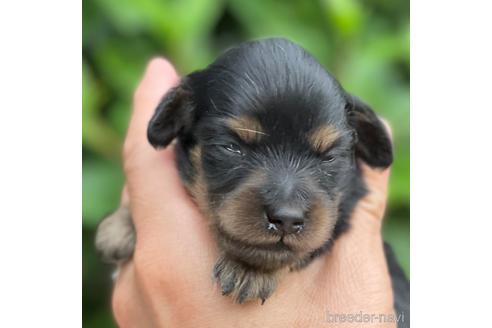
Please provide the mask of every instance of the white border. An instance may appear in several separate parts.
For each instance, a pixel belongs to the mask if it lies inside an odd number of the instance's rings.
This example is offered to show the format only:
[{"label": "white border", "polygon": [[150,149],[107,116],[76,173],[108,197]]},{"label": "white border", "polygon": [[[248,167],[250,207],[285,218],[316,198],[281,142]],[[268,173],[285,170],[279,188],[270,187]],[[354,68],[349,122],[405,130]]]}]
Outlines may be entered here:
[{"label": "white border", "polygon": [[0,327],[80,327],[82,323],[81,301],[82,297],[81,178],[81,3],[77,1],[0,1],[0,175],[1,204],[0,233],[0,267]]},{"label": "white border", "polygon": [[490,99],[492,54],[491,49],[491,3],[486,1],[422,1],[412,1],[411,8],[411,279],[411,322],[416,327],[482,327],[490,325],[492,243],[491,179],[492,165],[491,157],[492,107]]}]

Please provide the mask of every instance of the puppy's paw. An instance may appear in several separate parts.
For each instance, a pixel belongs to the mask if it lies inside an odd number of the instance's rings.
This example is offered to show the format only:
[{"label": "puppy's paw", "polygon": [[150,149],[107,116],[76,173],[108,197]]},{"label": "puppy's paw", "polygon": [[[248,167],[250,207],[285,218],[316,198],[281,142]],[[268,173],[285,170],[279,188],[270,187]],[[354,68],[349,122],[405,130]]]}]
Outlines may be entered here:
[{"label": "puppy's paw", "polygon": [[99,225],[96,232],[95,245],[103,260],[110,263],[120,263],[129,259],[133,254],[135,243],[135,232],[129,209],[126,207],[121,207],[112,214],[105,218]]},{"label": "puppy's paw", "polygon": [[242,303],[251,300],[261,299],[263,304],[268,297],[273,293],[277,285],[277,273],[274,272],[270,273],[260,272],[243,264],[223,256],[217,262],[214,268],[213,275],[221,289],[223,295],[231,295],[237,303]]}]

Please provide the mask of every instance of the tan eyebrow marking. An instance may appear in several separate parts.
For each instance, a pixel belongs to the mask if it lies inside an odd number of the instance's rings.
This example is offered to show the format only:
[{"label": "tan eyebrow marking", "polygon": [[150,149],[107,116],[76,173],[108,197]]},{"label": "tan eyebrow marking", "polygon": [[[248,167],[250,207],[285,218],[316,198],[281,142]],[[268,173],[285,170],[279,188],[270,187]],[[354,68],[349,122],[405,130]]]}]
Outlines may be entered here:
[{"label": "tan eyebrow marking", "polygon": [[333,126],[329,125],[325,125],[318,128],[313,132],[308,135],[308,140],[314,150],[321,153],[329,149],[334,143],[340,135],[339,131]]},{"label": "tan eyebrow marking", "polygon": [[245,142],[256,142],[260,141],[263,136],[268,136],[268,134],[264,132],[263,128],[258,120],[252,117],[248,116],[243,116],[239,117],[233,118],[228,119],[227,123],[230,128],[235,131],[238,136]]}]

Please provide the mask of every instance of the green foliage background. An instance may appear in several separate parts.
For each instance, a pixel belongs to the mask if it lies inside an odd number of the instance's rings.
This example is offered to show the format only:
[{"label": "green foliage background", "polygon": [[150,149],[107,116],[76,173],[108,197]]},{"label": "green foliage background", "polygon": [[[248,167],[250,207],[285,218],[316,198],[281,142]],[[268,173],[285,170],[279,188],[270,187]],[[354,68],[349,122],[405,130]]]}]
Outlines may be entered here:
[{"label": "green foliage background", "polygon": [[205,67],[224,49],[245,40],[270,36],[284,36],[302,45],[333,73],[347,90],[362,98],[392,124],[396,154],[392,172],[389,205],[384,231],[386,239],[391,242],[404,269],[409,271],[409,0],[301,0],[295,1],[253,0],[83,0],[83,277],[83,309],[84,327],[114,327],[110,311],[110,268],[99,264],[92,245],[95,227],[99,220],[117,206],[124,179],[120,161],[120,151],[130,112],[132,94],[148,60],[157,54],[170,58],[182,74]]}]

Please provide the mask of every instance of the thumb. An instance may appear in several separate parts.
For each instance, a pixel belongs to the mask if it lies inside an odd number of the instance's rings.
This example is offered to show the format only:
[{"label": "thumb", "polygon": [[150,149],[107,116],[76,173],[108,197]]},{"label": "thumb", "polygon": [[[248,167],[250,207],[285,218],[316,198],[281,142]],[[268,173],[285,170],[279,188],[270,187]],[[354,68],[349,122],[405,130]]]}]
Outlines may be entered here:
[{"label": "thumb", "polygon": [[356,226],[360,223],[365,227],[368,223],[378,229],[381,227],[386,206],[388,187],[390,172],[389,168],[383,170],[376,168],[369,167],[368,164],[361,164],[361,169],[368,192],[357,204],[353,214],[353,225]]},{"label": "thumb", "polygon": [[[367,193],[357,204],[352,215],[352,225],[354,229],[360,228],[365,229],[369,228],[372,231],[380,231],[382,224],[387,202],[388,186],[390,174],[390,167],[384,169],[371,167],[366,164],[361,162],[360,167],[365,184],[368,191]],[[384,119],[382,121],[391,139],[391,129],[388,123]]]}]

